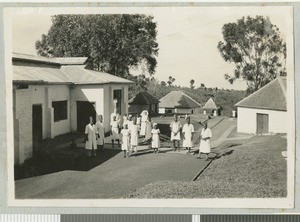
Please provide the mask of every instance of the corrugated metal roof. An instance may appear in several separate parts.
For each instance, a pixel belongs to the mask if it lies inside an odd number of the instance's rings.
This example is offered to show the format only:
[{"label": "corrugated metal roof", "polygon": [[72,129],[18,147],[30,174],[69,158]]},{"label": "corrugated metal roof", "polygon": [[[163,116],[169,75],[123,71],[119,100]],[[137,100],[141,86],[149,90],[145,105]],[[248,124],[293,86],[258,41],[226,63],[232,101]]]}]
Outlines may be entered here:
[{"label": "corrugated metal roof", "polygon": [[13,80],[15,81],[22,82],[20,81],[29,82],[34,82],[55,83],[72,83],[62,71],[59,66],[48,65],[44,64],[35,64],[31,63],[29,64],[22,62],[14,62],[13,65]]},{"label": "corrugated metal roof", "polygon": [[13,61],[24,61],[38,63],[52,64],[56,64],[59,65],[59,61],[57,61],[53,58],[45,57],[40,56],[32,55],[17,53],[13,53],[12,58]]},{"label": "corrugated metal roof", "polygon": [[101,84],[116,83],[129,84],[134,83],[126,79],[115,76],[107,73],[101,72],[85,69],[84,63],[86,59],[85,57],[71,58],[50,58],[35,56],[13,53],[13,82],[21,82],[57,84],[57,83],[64,84]]},{"label": "corrugated metal roof", "polygon": [[239,102],[234,106],[236,106],[240,107],[257,108],[265,109],[278,110],[285,111],[287,110],[286,93],[287,90],[286,85],[286,77],[278,77],[260,89]]},{"label": "corrugated metal roof", "polygon": [[62,70],[71,81],[75,84],[98,84],[117,83],[121,83],[130,84],[133,82],[126,79],[118,77],[113,75],[98,71],[88,70],[81,66],[62,66]]},{"label": "corrugated metal roof", "polygon": [[62,65],[84,65],[87,59],[87,57],[73,57],[69,58],[56,58],[54,59]]},{"label": "corrugated metal roof", "polygon": [[168,94],[160,99],[160,104],[159,106],[163,108],[196,108],[201,106],[200,104],[189,96],[184,93],[180,91],[173,91]]},{"label": "corrugated metal roof", "polygon": [[146,105],[155,104],[159,103],[159,100],[155,97],[149,93],[145,91],[141,92],[140,92],[133,97],[133,98],[129,100],[129,104],[134,105]]},{"label": "corrugated metal roof", "polygon": [[211,97],[205,104],[203,107],[203,109],[218,109],[218,108],[215,103],[213,99]]}]

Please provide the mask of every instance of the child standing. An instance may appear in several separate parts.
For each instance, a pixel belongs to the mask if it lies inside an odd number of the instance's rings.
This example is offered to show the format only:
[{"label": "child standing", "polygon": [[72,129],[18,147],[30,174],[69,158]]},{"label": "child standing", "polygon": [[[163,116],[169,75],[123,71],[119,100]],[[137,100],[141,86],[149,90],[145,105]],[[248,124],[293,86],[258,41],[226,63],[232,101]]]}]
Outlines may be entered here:
[{"label": "child standing", "polygon": [[160,138],[159,140],[160,131],[157,127],[157,123],[154,123],[153,126],[152,133],[151,131],[152,135],[152,147],[154,150],[154,154],[158,153],[160,151],[158,150],[160,147]]},{"label": "child standing", "polygon": [[122,138],[122,149],[124,153],[124,157],[123,155],[124,159],[125,157],[129,157],[130,155],[129,156],[130,146],[130,132],[128,128],[128,126],[129,125],[125,124],[123,129],[121,130]]},{"label": "child standing", "polygon": [[129,127],[131,137],[130,140],[131,146],[131,150],[132,152],[136,152],[137,153],[138,140],[139,136],[138,137],[139,131],[139,127],[136,123],[136,118],[134,118],[133,121],[133,123],[130,128]]}]

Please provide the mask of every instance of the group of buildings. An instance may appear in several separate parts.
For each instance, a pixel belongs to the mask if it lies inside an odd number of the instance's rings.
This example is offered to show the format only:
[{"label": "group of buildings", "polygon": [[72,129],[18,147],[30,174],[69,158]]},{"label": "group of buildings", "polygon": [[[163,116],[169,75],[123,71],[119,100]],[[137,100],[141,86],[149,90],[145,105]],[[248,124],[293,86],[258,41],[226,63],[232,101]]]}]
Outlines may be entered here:
[{"label": "group of buildings", "polygon": [[[170,114],[174,113],[185,114],[197,114],[201,113],[216,115],[219,108],[211,97],[203,107],[196,101],[186,94],[180,91],[173,91],[160,99],[155,98],[147,92],[141,92],[129,101],[128,94],[128,87],[132,82],[122,78],[102,72],[86,69],[85,64],[87,58],[83,57],[69,58],[48,58],[14,53],[12,59],[13,83],[13,111],[14,133],[14,146],[15,164],[21,164],[31,156],[42,140],[75,131],[83,132],[85,126],[88,122],[89,116],[103,115],[105,128],[109,129],[110,114],[116,109],[119,114],[132,113],[140,113],[145,109],[154,114]],[[271,132],[285,133],[287,126],[277,119],[287,119],[286,94],[286,81],[285,77],[279,77],[248,97],[236,104],[238,117],[237,124],[238,132],[253,133],[261,134]]]}]

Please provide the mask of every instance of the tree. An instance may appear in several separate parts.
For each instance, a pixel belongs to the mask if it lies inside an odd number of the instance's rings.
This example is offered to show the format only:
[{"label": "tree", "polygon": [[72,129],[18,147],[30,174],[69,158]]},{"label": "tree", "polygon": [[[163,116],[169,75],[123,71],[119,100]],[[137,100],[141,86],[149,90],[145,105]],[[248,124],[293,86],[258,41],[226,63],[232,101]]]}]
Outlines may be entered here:
[{"label": "tree", "polygon": [[190,82],[190,88],[193,89],[194,89],[195,85],[194,87],[195,80],[193,79],[191,79]]},{"label": "tree", "polygon": [[167,82],[169,86],[171,86],[175,80],[176,79],[171,76],[169,76],[169,78]]},{"label": "tree", "polygon": [[232,84],[237,79],[241,79],[245,80],[248,86],[247,91],[251,93],[257,90],[275,78],[280,75],[286,75],[285,61],[286,57],[286,44],[281,38],[279,29],[271,23],[270,19],[262,16],[257,16],[254,18],[248,16],[247,18],[243,17],[235,23],[229,23],[224,25],[222,31],[224,41],[220,41],[218,44],[218,49],[221,55],[226,62],[233,63],[236,65],[233,76],[226,74],[223,76]]},{"label": "tree", "polygon": [[201,88],[205,88],[205,84],[201,83],[200,86]]},{"label": "tree", "polygon": [[154,74],[157,62],[156,57],[158,54],[158,45],[156,41],[156,24],[151,16],[139,14],[116,14],[110,15],[105,14],[101,15],[57,15],[52,17],[52,25],[47,35],[42,35],[41,40],[36,41],[36,50],[39,55],[51,57],[76,57],[81,56],[88,57],[87,63],[87,67],[92,69],[101,71],[124,77],[128,77],[131,68],[136,68],[142,64],[146,66],[149,74]]}]

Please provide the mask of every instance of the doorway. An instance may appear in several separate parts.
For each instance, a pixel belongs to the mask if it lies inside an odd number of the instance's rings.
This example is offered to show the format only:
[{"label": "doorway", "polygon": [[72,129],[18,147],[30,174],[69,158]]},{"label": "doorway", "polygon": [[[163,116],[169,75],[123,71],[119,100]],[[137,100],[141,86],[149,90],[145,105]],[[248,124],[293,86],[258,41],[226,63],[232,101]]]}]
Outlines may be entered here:
[{"label": "doorway", "polygon": [[42,109],[42,105],[33,105],[32,108],[32,134],[33,148],[33,152],[37,151],[39,148],[41,144],[43,137],[43,128]]},{"label": "doorway", "polygon": [[83,101],[77,101],[77,131],[79,132],[83,132],[85,131],[85,127],[89,122],[89,117],[92,116],[94,120],[94,122],[96,121],[96,117],[95,102]]},{"label": "doorway", "polygon": [[269,129],[269,115],[267,114],[263,114],[257,113],[257,134],[261,134],[268,133]]}]

